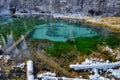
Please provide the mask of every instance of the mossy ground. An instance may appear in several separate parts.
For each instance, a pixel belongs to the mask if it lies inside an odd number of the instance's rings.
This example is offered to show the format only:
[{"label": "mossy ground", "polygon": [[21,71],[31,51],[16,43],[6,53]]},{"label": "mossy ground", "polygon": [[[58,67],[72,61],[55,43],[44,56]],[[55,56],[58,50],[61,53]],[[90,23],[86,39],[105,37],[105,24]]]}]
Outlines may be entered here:
[{"label": "mossy ground", "polygon": [[48,47],[44,50],[47,50],[45,51],[51,54],[52,56],[57,57],[63,57],[68,54],[75,50],[79,52],[79,54],[84,55],[88,55],[93,53],[91,52],[95,52],[99,50],[98,49],[97,45],[103,45],[105,43],[113,48],[120,46],[119,43],[120,45],[119,39],[120,41],[120,39],[114,36],[108,37],[109,38],[104,38],[100,36],[93,36],[95,37],[90,37],[76,38],[74,43],[68,42],[57,42],[53,45],[54,46]]},{"label": "mossy ground", "polygon": [[[97,51],[98,50],[97,47],[98,44],[103,44],[103,42],[104,42],[109,45],[109,46],[114,47],[118,46],[120,42],[119,43],[119,39],[118,37],[114,35],[114,36],[111,37],[111,36],[108,38],[104,38],[100,36],[90,37],[77,38],[76,37],[75,42],[55,42],[54,45],[50,46],[46,48],[45,47],[46,52],[50,53],[52,56],[57,57],[63,57],[69,53],[76,51],[81,54],[85,54],[86,55],[90,54],[94,51]],[[18,40],[21,35],[24,34],[24,35],[29,31],[35,28],[35,26],[51,22],[55,22],[58,20],[43,20],[36,18],[16,18],[12,20],[14,21],[6,24],[1,24],[0,27],[0,33],[4,35],[8,34],[9,33],[11,32],[9,31],[13,31],[14,36],[15,40]],[[104,18],[100,20],[103,22],[104,22],[109,19],[111,18]],[[113,18],[114,22],[118,20],[117,18]],[[81,23],[77,24],[75,24],[79,26]],[[117,23],[120,21],[116,22]],[[70,24],[72,23],[67,23]],[[65,22],[67,22],[66,20]]]},{"label": "mossy ground", "polygon": [[15,40],[18,40],[21,35],[25,35],[28,31],[32,30],[35,26],[42,24],[47,23],[47,21],[38,19],[39,18],[13,18],[13,21],[5,24],[0,24],[0,33],[4,35],[5,37],[7,33],[8,34],[9,34],[11,30],[13,33],[13,37],[14,35]]}]

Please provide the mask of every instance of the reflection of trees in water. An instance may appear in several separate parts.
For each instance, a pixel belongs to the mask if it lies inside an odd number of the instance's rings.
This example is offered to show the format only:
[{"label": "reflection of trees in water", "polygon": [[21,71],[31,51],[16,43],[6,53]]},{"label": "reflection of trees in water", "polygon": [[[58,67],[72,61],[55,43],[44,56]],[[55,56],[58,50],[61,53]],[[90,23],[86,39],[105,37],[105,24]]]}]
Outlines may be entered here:
[{"label": "reflection of trees in water", "polygon": [[[73,29],[73,27],[70,29],[68,29],[64,26],[50,25],[51,26],[47,26],[47,28],[46,35],[49,36],[54,37],[58,37],[71,38],[82,37],[90,35],[95,35],[97,34],[93,31],[88,29],[85,29],[91,31],[86,33],[81,34],[77,34],[79,33],[77,32]],[[60,28],[63,27],[64,27],[64,29]]]},{"label": "reflection of trees in water", "polygon": [[60,29],[56,27],[54,26],[56,25],[52,25],[49,27],[47,27],[47,30],[46,35],[54,37],[56,37],[60,36],[58,32],[59,32]]},{"label": "reflection of trees in water", "polygon": [[102,27],[98,27],[98,26],[94,28],[91,28],[92,30],[96,32],[101,36],[104,38],[108,38],[109,36],[113,34],[111,30],[108,28]]},{"label": "reflection of trees in water", "polygon": [[[56,23],[50,22],[52,23],[46,23],[48,24],[44,25],[41,27],[35,28],[37,29],[33,32],[38,31],[36,32],[41,34],[37,37],[38,33],[36,36],[38,39],[39,37],[39,36],[46,39],[46,38],[49,39],[57,40],[55,39],[59,40],[57,39],[65,40],[70,38],[70,39],[74,40],[74,38],[81,37],[89,37],[96,36],[100,36],[98,32],[97,34],[98,31],[95,31],[100,29],[98,28],[97,30],[96,27],[90,27],[92,26],[88,27],[79,27],[75,25],[68,25],[60,23]],[[106,32],[106,31],[100,30],[104,35],[107,35],[102,32]],[[39,30],[40,28],[40,32]]]},{"label": "reflection of trees in water", "polygon": [[62,29],[61,27],[65,27],[66,28],[65,26],[51,25],[48,27],[47,28],[46,35],[49,36],[55,37],[59,37],[63,36],[65,38],[70,38],[71,35],[74,36],[72,35],[76,36],[77,34],[78,33],[72,30],[72,32],[70,32],[66,29]]}]

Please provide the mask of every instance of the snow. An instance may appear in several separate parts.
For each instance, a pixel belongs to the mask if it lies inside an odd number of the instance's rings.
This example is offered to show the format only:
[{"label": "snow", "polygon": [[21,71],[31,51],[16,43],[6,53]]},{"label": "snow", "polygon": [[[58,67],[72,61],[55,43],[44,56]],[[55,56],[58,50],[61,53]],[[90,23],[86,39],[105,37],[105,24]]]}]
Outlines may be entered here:
[{"label": "snow", "polygon": [[8,55],[7,54],[4,58],[6,63],[12,58]]},{"label": "snow", "polygon": [[28,79],[29,80],[35,80],[33,75],[30,75]]},{"label": "snow", "polygon": [[66,14],[68,15],[55,13],[53,15],[54,18],[66,17],[75,18],[79,18],[88,17],[86,16],[82,13],[70,14]]},{"label": "snow", "polygon": [[47,72],[45,73],[44,73],[38,76],[38,77],[43,76],[50,76],[55,77],[57,75],[55,73]]},{"label": "snow", "polygon": [[58,78],[56,77],[46,76],[41,79],[43,80],[58,80]]},{"label": "snow", "polygon": [[55,13],[57,14],[53,14],[54,18],[61,17],[65,16],[63,14],[59,14]]},{"label": "snow", "polygon": [[102,62],[104,61],[102,59],[92,58],[90,59],[86,59],[85,62],[84,62],[81,64],[76,63],[78,64],[71,64],[70,67],[71,68],[75,70],[80,70],[93,69],[97,69],[106,71],[107,69],[116,68],[114,67],[119,67],[120,65],[120,61],[112,63],[109,63],[108,59],[106,62]]},{"label": "snow", "polygon": [[57,75],[55,73],[47,72],[45,73],[40,74],[36,77],[39,78],[41,78],[45,80],[49,79],[52,80],[57,80],[59,78],[55,77]]},{"label": "snow", "polygon": [[24,39],[24,35],[21,35],[21,39],[25,40]]},{"label": "snow", "polygon": [[[113,76],[117,78],[120,78],[120,68],[118,71],[117,69],[115,70],[111,69],[119,66],[120,66],[120,61],[112,63],[111,63],[107,60],[108,61],[104,61],[103,59],[96,58],[92,58],[88,59],[88,57],[81,65],[77,63],[76,65],[70,65],[70,68],[73,68],[75,70],[84,70],[92,68],[91,69],[90,71],[95,74],[91,75],[89,75],[89,79],[92,80],[110,80],[108,77],[107,79],[105,74],[105,77],[100,75],[103,69],[104,72],[105,70],[107,74],[109,71],[110,75],[108,76]],[[80,76],[80,77],[73,78],[63,77],[56,77],[56,74],[54,73],[48,72],[44,72],[46,73],[42,73],[37,75],[37,79],[46,80],[86,80],[84,79]],[[34,64],[30,61],[32,60],[28,61],[30,63],[28,64],[27,62],[28,65],[32,63],[32,65]],[[27,77],[29,77],[34,74],[28,74],[29,76]],[[28,79],[31,80],[35,80],[33,79]]]},{"label": "snow", "polygon": [[111,74],[108,76],[113,76],[117,78],[120,78],[120,69],[118,70],[114,70],[112,69],[120,66],[120,61],[111,63],[107,60],[108,61],[101,60],[103,59],[93,58],[89,58],[91,59],[86,59],[84,63],[83,61],[81,64],[76,63],[78,64],[72,65],[74,64],[70,65],[70,69],[71,68],[75,70],[89,70],[90,73],[94,72],[94,75],[90,75],[89,78],[92,80],[111,80],[108,78],[106,78],[100,75],[101,74],[101,70],[106,71],[108,72],[106,73],[110,72]]},{"label": "snow", "polygon": [[46,80],[83,80],[82,77],[78,78],[73,78],[61,77],[56,77],[56,74],[55,73],[47,72],[45,73],[40,74],[36,77],[39,79]]},{"label": "snow", "polygon": [[109,79],[104,77],[99,75],[100,74],[94,73],[96,74],[92,75],[89,76],[90,80],[111,80]]},{"label": "snow", "polygon": [[60,79],[65,80],[84,80],[86,79],[76,78],[71,78],[63,77]]},{"label": "snow", "polygon": [[113,51],[108,45],[107,47],[106,45],[105,50],[111,53],[113,53]]},{"label": "snow", "polygon": [[33,61],[31,60],[30,59],[27,63],[27,80],[34,80],[33,71]]},{"label": "snow", "polygon": [[33,63],[30,59],[27,63],[27,70],[29,73],[33,73]]},{"label": "snow", "polygon": [[117,78],[120,78],[120,69],[112,70],[114,69],[110,69],[107,71],[112,73],[108,76],[110,76],[111,75]]},{"label": "snow", "polygon": [[26,64],[24,63],[20,63],[22,64],[19,64],[15,67],[24,68]]},{"label": "snow", "polygon": [[119,62],[111,63],[99,63],[87,65],[83,64],[85,65],[75,64],[76,65],[72,64],[71,63],[70,68],[74,69],[75,70],[79,70],[88,69],[92,69],[96,68],[97,69],[101,69],[105,71],[108,69],[114,68],[120,66],[120,60]]},{"label": "snow", "polygon": [[88,77],[92,80],[109,80],[109,79],[104,77],[100,75],[99,74],[97,69],[93,69],[94,75],[91,75]]},{"label": "snow", "polygon": [[55,73],[47,72],[45,73],[40,74],[36,77],[39,79],[46,80],[84,80],[82,79],[80,78],[82,77],[78,78],[73,78],[61,77],[56,77],[56,74]]},{"label": "snow", "polygon": [[3,55],[0,55],[0,61],[2,59]]},{"label": "snow", "polygon": [[88,64],[89,65],[90,64],[103,63],[105,61],[103,59],[95,58],[88,58],[90,59],[86,58],[84,62],[82,62],[83,65],[87,65]]}]

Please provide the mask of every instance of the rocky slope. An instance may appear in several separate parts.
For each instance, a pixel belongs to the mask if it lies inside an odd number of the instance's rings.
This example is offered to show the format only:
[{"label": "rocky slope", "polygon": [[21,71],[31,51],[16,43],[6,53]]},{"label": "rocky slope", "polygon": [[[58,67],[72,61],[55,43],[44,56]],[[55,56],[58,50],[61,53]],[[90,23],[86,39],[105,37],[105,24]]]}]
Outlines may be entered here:
[{"label": "rocky slope", "polygon": [[90,15],[98,15],[111,16],[115,15],[119,16],[120,14],[120,0],[0,0],[0,12],[1,14],[8,13],[17,13],[15,12],[26,13],[34,12],[45,13],[61,13],[65,14],[68,13],[80,13],[82,12],[83,14]]}]

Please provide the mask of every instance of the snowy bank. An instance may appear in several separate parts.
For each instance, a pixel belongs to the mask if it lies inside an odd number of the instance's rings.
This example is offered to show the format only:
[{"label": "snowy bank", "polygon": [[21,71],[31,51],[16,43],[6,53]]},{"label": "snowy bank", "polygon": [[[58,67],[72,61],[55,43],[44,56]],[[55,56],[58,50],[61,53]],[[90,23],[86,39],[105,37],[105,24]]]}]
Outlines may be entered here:
[{"label": "snowy bank", "polygon": [[[89,59],[85,59],[87,60],[83,63],[81,64],[76,63],[78,64],[71,64],[70,67],[71,69],[78,70],[84,70],[93,69],[97,69],[107,71],[107,69],[110,69],[115,68],[120,66],[120,61],[112,63],[109,63],[109,61],[103,62],[98,62],[96,58],[95,61],[93,58],[93,61]],[[101,61],[102,61],[102,60],[101,59]]]}]

